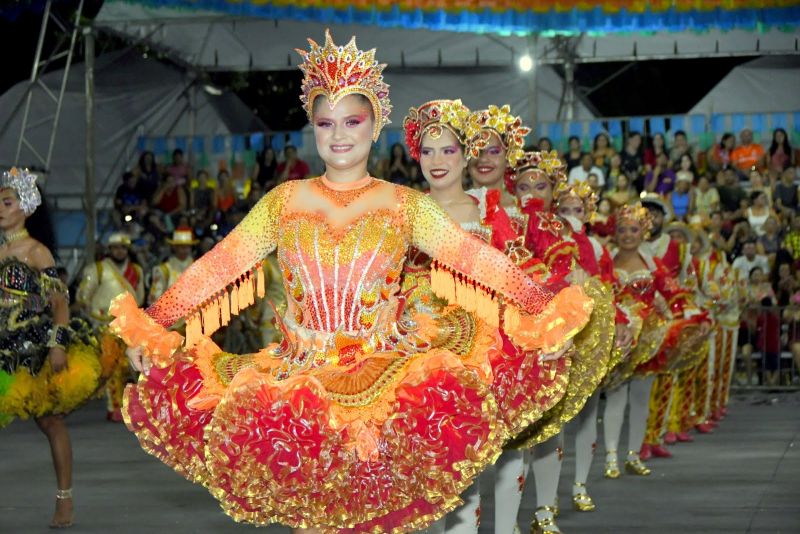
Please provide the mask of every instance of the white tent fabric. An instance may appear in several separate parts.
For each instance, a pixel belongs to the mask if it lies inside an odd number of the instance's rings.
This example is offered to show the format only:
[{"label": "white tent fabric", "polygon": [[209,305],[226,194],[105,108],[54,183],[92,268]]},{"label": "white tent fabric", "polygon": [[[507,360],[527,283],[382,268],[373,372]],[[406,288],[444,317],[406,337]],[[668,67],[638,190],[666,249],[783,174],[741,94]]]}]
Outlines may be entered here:
[{"label": "white tent fabric", "polygon": [[[532,114],[529,105],[529,86],[527,78],[515,72],[487,72],[462,70],[458,73],[435,73],[417,74],[395,73],[390,70],[384,77],[391,87],[391,97],[393,106],[392,119],[394,127],[400,126],[406,113],[411,106],[418,106],[427,101],[440,98],[460,98],[465,105],[472,109],[483,109],[492,104],[498,105],[509,104],[514,113],[520,115],[526,123],[530,122]],[[563,80],[549,65],[539,68],[537,86],[537,121],[552,121],[556,120],[564,84]],[[575,107],[575,120],[593,119],[595,115],[579,100]]]},{"label": "white tent fabric", "polygon": [[767,57],[756,59],[736,67],[693,107],[689,114],[738,113],[785,112],[800,112],[800,57],[794,56],[785,57]]},{"label": "white tent fabric", "polygon": [[[306,48],[306,36],[320,41],[329,26],[337,42],[356,34],[360,48],[378,48],[380,60],[394,67],[435,67],[494,66],[515,67],[515,61],[528,50],[529,42],[525,37],[379,27],[237,17],[210,11],[173,9],[120,2],[106,2],[95,20],[96,26],[128,38],[141,39],[188,64],[208,70],[268,70],[291,69],[299,61],[293,48]],[[789,31],[773,29],[764,32],[728,31],[604,35],[596,37],[584,36],[576,51],[577,61],[610,61],[614,60],[695,57],[737,54],[796,54],[800,30]],[[541,63],[560,62],[553,38],[540,37],[537,54]]]},{"label": "white tent fabric", "polygon": [[[264,130],[263,122],[232,93],[212,96],[193,86],[193,79],[186,73],[153,59],[144,59],[138,52],[106,54],[97,58],[95,65],[95,111],[97,192],[107,194],[112,193],[122,171],[137,159],[136,144],[138,136],[190,136],[189,93],[194,90],[196,97],[194,133],[198,135],[241,133]],[[85,126],[86,115],[84,65],[78,64],[72,66],[65,94],[46,189],[48,195],[75,194],[84,189],[86,143]],[[14,86],[0,97],[0,165],[41,166],[30,150],[23,146],[19,160],[15,159],[22,122],[27,81]],[[26,136],[40,153],[45,152],[51,131],[55,105],[40,86],[34,86]],[[63,71],[54,71],[43,76],[42,81],[56,95]]]}]

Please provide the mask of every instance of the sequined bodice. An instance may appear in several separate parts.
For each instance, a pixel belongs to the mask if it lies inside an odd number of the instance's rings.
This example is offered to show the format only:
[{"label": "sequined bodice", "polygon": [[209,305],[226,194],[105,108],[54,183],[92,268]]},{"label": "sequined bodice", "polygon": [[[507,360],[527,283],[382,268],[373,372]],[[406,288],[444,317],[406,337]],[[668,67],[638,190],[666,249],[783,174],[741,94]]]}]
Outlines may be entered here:
[{"label": "sequined bodice", "polygon": [[652,301],[656,291],[654,275],[648,270],[644,269],[637,270],[630,273],[620,269],[615,269],[615,273],[619,284],[619,293],[626,293],[640,301]]},{"label": "sequined bodice", "polygon": [[278,244],[278,256],[290,305],[296,323],[306,328],[331,332],[338,330],[352,332],[371,329],[380,315],[395,312],[397,304],[396,295],[399,288],[399,277],[409,245],[409,232],[397,215],[387,211],[364,214],[342,229],[326,228],[325,221],[309,213],[294,213],[284,218]]},{"label": "sequined bodice", "polygon": [[7,305],[24,303],[29,308],[41,312],[46,306],[47,302],[44,298],[43,277],[47,276],[56,277],[55,269],[48,269],[46,273],[41,273],[13,256],[0,260],[0,301]]}]

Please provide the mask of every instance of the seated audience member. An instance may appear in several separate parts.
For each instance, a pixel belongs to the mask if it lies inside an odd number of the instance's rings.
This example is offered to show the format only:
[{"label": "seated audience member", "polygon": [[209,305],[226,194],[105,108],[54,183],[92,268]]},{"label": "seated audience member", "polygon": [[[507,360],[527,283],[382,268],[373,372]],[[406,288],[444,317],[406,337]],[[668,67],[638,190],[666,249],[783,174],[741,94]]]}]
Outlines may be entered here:
[{"label": "seated audience member", "polygon": [[299,158],[296,147],[289,145],[284,150],[285,160],[277,166],[278,182],[282,183],[286,181],[303,179],[309,177],[311,173],[310,167],[306,162]]},{"label": "seated audience member", "polygon": [[689,180],[693,185],[698,174],[694,163],[689,154],[683,154],[680,158],[675,168],[676,175],[676,179],[682,177],[689,177]]},{"label": "seated audience member", "polygon": [[615,222],[612,213],[612,206],[607,198],[602,198],[597,205],[597,209],[592,218],[590,227],[592,235],[596,236],[602,243],[606,244],[614,234],[615,230]]},{"label": "seated audience member", "polygon": [[602,170],[594,165],[592,155],[588,153],[583,153],[579,165],[575,167],[569,172],[568,179],[568,184],[573,184],[587,181],[590,174],[595,174],[597,177],[598,183],[601,188],[605,185],[605,178]]},{"label": "seated audience member", "polygon": [[692,214],[700,216],[703,221],[708,220],[713,212],[718,211],[720,206],[720,198],[716,188],[711,186],[710,182],[707,176],[703,175],[698,180],[697,187],[693,189]]},{"label": "seated audience member", "polygon": [[228,213],[235,205],[237,200],[236,189],[234,182],[227,171],[223,169],[218,172],[217,182],[216,203],[216,209],[223,214]]},{"label": "seated audience member", "polygon": [[592,154],[595,166],[601,168],[607,176],[610,168],[611,158],[617,153],[612,146],[608,134],[601,132],[595,136]]},{"label": "seated audience member", "polygon": [[665,196],[671,192],[674,188],[675,184],[676,174],[670,166],[666,153],[663,153],[657,156],[655,167],[651,171],[646,174],[644,181],[644,190],[648,192],[654,192],[660,195]]},{"label": "seated audience member", "polygon": [[745,210],[745,215],[751,227],[757,236],[764,235],[764,224],[769,217],[775,213],[768,207],[766,195],[764,191],[753,191],[751,194],[751,206]]},{"label": "seated audience member", "polygon": [[137,174],[132,172],[124,172],[122,180],[122,184],[116,189],[114,200],[115,214],[114,218],[118,226],[128,216],[138,219],[144,216],[147,210],[147,199],[145,189],[142,185]]},{"label": "seated audience member", "polygon": [[708,229],[708,236],[714,248],[724,252],[727,256],[731,251],[732,241],[729,240],[731,236],[724,231],[724,223],[721,212],[717,211],[713,211],[709,216],[707,225]]},{"label": "seated audience member", "polygon": [[742,188],[735,170],[729,168],[717,174],[717,184],[716,186],[720,200],[720,206],[724,219],[731,220],[744,216],[744,211],[742,207],[743,202],[747,202],[747,194]]},{"label": "seated audience member", "polygon": [[764,273],[769,271],[769,264],[766,256],[757,254],[757,244],[755,239],[749,238],[743,244],[741,255],[734,259],[732,267],[738,271],[741,277],[748,279],[752,270],[757,267],[761,269]]},{"label": "seated audience member", "polygon": [[[579,137],[575,136],[570,136],[568,142],[568,151],[562,155],[567,168],[568,175],[572,169],[580,165],[581,165],[584,153],[581,147],[581,141]],[[592,163],[590,162],[589,166],[591,167]]]},{"label": "seated audience member", "polygon": [[269,191],[277,185],[277,158],[274,149],[270,146],[263,149],[258,155],[256,159],[256,163],[254,168],[253,175],[264,191]]},{"label": "seated audience member", "polygon": [[410,161],[406,153],[404,146],[400,143],[396,143],[392,145],[389,158],[381,161],[379,173],[384,180],[403,185],[408,185],[410,181],[412,172]]},{"label": "seated audience member", "polygon": [[145,198],[149,201],[161,182],[161,173],[156,162],[153,152],[149,151],[145,151],[140,155],[137,167],[134,169],[134,173],[138,174],[140,187],[141,186],[145,194]]},{"label": "seated audience member", "polygon": [[686,134],[682,129],[675,132],[673,145],[669,151],[669,158],[670,164],[674,167],[678,167],[681,157],[685,155],[689,156],[690,160],[693,160],[690,143],[689,143]]},{"label": "seated audience member", "polygon": [[177,218],[186,211],[188,204],[187,194],[184,187],[178,184],[178,178],[169,175],[159,187],[153,197],[152,202],[153,207],[163,213],[171,223],[173,228]]},{"label": "seated audience member", "polygon": [[[610,157],[608,172],[606,176],[607,180],[607,185],[612,188],[616,186],[617,181],[618,177],[625,174],[621,167],[622,161],[621,157],[619,153],[615,153]],[[630,178],[626,183],[631,184]]]},{"label": "seated audience member", "polygon": [[[782,128],[776,128],[773,133],[773,136],[768,153],[769,169],[778,173],[782,172],[794,164],[794,153],[790,144],[786,131]],[[798,125],[795,125],[797,130]]]},{"label": "seated audience member", "polygon": [[645,148],[643,159],[647,173],[655,167],[658,156],[663,153],[669,158],[669,150],[666,145],[665,136],[661,133],[657,133],[652,136],[649,146]]},{"label": "seated audience member", "polygon": [[675,218],[685,222],[690,212],[691,202],[691,178],[687,176],[682,176],[677,178],[675,189],[668,194],[668,198],[674,214]]},{"label": "seated audience member", "polygon": [[[796,264],[800,263],[800,215],[796,214],[791,218],[791,225],[789,230],[783,239],[782,244],[782,248],[788,252]],[[797,270],[800,274],[800,269]]]},{"label": "seated audience member", "polygon": [[778,211],[792,213],[797,212],[799,202],[798,187],[795,183],[795,167],[787,167],[780,175],[780,181],[775,185],[774,192],[775,207]]},{"label": "seated audience member", "polygon": [[631,132],[628,136],[623,150],[620,155],[621,157],[621,168],[622,172],[628,175],[635,187],[639,188],[641,179],[644,175],[644,167],[642,143],[642,137],[640,133],[636,132]]},{"label": "seated audience member", "polygon": [[632,186],[627,175],[621,173],[617,178],[615,184],[611,189],[604,193],[604,198],[608,200],[610,204],[612,212],[617,210],[618,208],[638,199],[638,195]]},{"label": "seated audience member", "polygon": [[547,137],[541,137],[537,143],[537,150],[543,152],[547,151],[548,152],[553,150],[553,145],[551,139]]},{"label": "seated audience member", "polygon": [[774,265],[777,254],[781,247],[781,228],[777,217],[771,214],[763,225],[763,234],[759,235],[757,239],[757,250],[758,254],[763,255],[767,257],[770,265]]},{"label": "seated audience member", "polygon": [[735,134],[727,132],[723,135],[719,143],[714,145],[708,150],[707,157],[708,171],[715,173],[728,168],[731,164],[731,156],[735,146]]},{"label": "seated audience member", "polygon": [[184,154],[182,150],[176,148],[172,154],[172,163],[168,166],[166,171],[168,175],[172,176],[176,179],[176,183],[180,186],[186,185],[190,174],[189,166],[184,162]]},{"label": "seated audience member", "polygon": [[752,196],[752,192],[763,192],[766,198],[767,205],[771,210],[773,207],[773,197],[772,190],[769,186],[765,185],[764,175],[756,169],[752,169],[749,174],[749,189]]},{"label": "seated audience member", "polygon": [[731,155],[732,163],[742,176],[746,176],[753,167],[764,169],[765,165],[766,157],[764,148],[760,144],[753,142],[753,135],[751,129],[743,129],[740,134],[740,144],[733,150]]}]

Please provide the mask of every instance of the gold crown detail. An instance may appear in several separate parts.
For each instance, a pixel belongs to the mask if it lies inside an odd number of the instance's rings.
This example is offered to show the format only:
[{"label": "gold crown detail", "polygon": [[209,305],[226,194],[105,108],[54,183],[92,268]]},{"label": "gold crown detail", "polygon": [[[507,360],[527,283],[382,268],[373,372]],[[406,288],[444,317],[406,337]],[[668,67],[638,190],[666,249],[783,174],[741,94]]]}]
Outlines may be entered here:
[{"label": "gold crown detail", "polygon": [[421,141],[426,132],[436,139],[440,137],[444,129],[451,131],[462,145],[466,145],[465,129],[470,113],[469,109],[459,99],[454,100],[436,100],[425,103],[417,108],[411,107],[403,122],[406,144],[413,159],[418,161],[420,156]]},{"label": "gold crown detail", "polygon": [[386,65],[378,63],[375,59],[375,49],[364,51],[357,49],[354,35],[345,46],[338,46],[333,42],[330,32],[325,30],[325,43],[322,47],[309,37],[310,50],[295,49],[304,58],[299,67],[303,73],[301,101],[310,121],[312,117],[314,100],[320,96],[326,96],[332,109],[343,97],[352,94],[361,94],[369,100],[373,108],[374,120],[373,140],[377,141],[383,127],[390,122],[389,117],[392,108],[389,99],[389,87],[384,81],[382,73]]},{"label": "gold crown detail", "polygon": [[481,151],[487,147],[493,132],[499,136],[502,146],[506,151],[506,159],[510,167],[515,167],[518,161],[524,154],[524,148],[525,137],[530,133],[531,129],[523,125],[520,117],[511,114],[509,105],[499,106],[491,105],[486,109],[472,112],[469,116],[465,134],[468,142],[469,155],[474,158],[479,157]]}]

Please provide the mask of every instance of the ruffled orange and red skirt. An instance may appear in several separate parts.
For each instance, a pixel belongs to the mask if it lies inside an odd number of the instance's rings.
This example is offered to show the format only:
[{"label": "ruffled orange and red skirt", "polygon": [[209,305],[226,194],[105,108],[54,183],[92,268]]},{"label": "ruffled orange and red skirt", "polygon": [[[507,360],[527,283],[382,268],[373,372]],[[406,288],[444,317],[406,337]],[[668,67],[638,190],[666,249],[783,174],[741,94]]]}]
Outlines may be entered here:
[{"label": "ruffled orange and red skirt", "polygon": [[181,353],[167,368],[155,368],[126,390],[124,412],[127,425],[137,435],[142,447],[191,481],[204,485],[233,519],[258,524],[279,523],[294,527],[314,527],[326,532],[407,532],[422,529],[462,503],[459,497],[479,472],[496,459],[515,425],[527,425],[560,400],[569,368],[569,359],[540,363],[536,354],[503,349],[498,332],[455,307],[438,317],[416,316],[422,332],[436,333],[428,348],[413,354],[390,351],[361,356],[349,365],[326,365],[300,370],[283,379],[276,378],[287,366],[274,349],[248,355],[225,354],[201,345],[189,353]]}]

